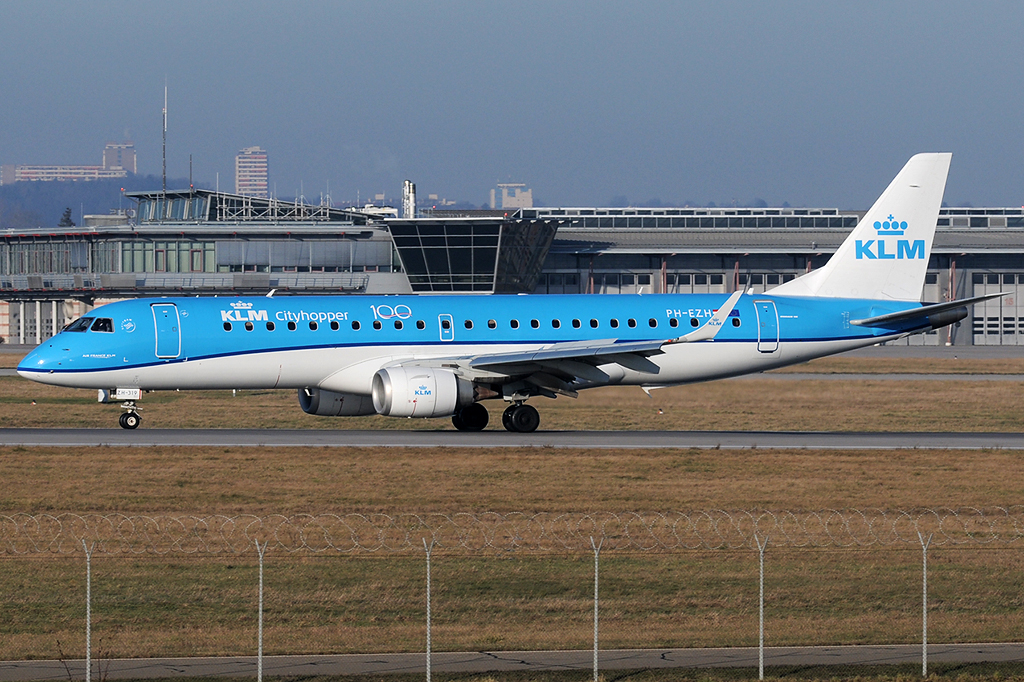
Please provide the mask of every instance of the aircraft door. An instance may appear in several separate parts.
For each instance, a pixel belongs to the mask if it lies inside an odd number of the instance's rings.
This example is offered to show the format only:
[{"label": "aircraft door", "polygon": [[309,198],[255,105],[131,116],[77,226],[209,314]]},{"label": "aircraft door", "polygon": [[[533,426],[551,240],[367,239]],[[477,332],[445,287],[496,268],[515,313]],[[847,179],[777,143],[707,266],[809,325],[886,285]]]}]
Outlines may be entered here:
[{"label": "aircraft door", "polygon": [[448,314],[438,314],[440,338],[441,342],[449,342],[454,340],[454,328],[452,315]]},{"label": "aircraft door", "polygon": [[172,303],[158,303],[151,306],[154,319],[156,340],[155,354],[159,358],[177,358],[180,354],[181,343],[180,328],[180,321],[176,305]]},{"label": "aircraft door", "polygon": [[777,310],[774,301],[755,301],[755,308],[758,320],[758,351],[765,353],[772,353],[777,351],[779,346],[779,326]]}]

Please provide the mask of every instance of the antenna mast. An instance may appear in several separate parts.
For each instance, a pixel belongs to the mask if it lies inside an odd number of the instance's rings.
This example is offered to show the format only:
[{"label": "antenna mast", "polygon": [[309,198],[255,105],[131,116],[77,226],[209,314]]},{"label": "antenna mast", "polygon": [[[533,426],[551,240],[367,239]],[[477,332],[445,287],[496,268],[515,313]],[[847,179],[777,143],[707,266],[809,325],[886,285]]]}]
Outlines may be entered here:
[{"label": "antenna mast", "polygon": [[166,144],[167,122],[167,85],[165,80],[165,98],[163,110],[163,125],[162,148],[162,158],[163,162],[162,167],[162,175],[163,191],[166,195],[166,181],[167,177],[166,172]]}]

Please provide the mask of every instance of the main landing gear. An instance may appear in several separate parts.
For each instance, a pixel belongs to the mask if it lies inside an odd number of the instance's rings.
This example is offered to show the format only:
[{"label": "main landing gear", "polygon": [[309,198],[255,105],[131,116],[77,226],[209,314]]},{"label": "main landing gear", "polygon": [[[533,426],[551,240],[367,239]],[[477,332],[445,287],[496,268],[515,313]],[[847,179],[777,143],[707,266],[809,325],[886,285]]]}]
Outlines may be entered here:
[{"label": "main landing gear", "polygon": [[138,413],[138,409],[134,401],[128,401],[123,404],[122,408],[129,410],[119,416],[119,423],[122,429],[132,430],[137,429],[141,422],[141,417]]},{"label": "main landing gear", "polygon": [[[506,408],[502,415],[502,424],[506,430],[513,432],[529,433],[535,431],[540,423],[540,417],[538,411],[531,406],[524,403],[516,403]],[[485,407],[480,403],[471,403],[452,416],[452,423],[459,431],[482,431],[488,423],[488,413]]]},{"label": "main landing gear", "polygon": [[540,417],[538,411],[533,407],[524,403],[513,404],[506,408],[502,415],[502,423],[505,429],[511,432],[516,432],[527,433],[535,431],[538,427],[540,423]]},{"label": "main landing gear", "polygon": [[452,423],[459,431],[482,431],[486,426],[489,419],[489,415],[486,408],[481,403],[471,403],[452,416]]}]

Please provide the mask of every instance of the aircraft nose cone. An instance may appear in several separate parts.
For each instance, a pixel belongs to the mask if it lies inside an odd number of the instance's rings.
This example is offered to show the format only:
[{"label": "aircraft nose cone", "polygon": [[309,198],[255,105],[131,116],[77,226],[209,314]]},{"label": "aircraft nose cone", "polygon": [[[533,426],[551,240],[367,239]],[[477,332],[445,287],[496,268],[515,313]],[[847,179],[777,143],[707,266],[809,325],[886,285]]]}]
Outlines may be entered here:
[{"label": "aircraft nose cone", "polygon": [[33,378],[42,373],[48,373],[60,368],[67,355],[67,349],[62,349],[52,342],[45,342],[33,350],[17,365],[17,371],[22,377]]}]

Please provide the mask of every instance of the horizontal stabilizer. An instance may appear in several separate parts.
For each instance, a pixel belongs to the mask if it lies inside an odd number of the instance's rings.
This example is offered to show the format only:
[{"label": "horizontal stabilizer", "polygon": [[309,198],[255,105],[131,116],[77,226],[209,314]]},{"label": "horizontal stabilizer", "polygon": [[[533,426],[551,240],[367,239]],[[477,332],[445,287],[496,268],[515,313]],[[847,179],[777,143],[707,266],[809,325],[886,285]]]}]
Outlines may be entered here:
[{"label": "horizontal stabilizer", "polygon": [[[1009,292],[1000,292],[982,296],[928,305],[917,308],[856,320],[851,320],[850,324],[855,326],[876,327],[886,327],[903,326],[911,322],[920,321],[922,326],[929,323],[936,328],[950,324],[966,317],[966,306],[1002,296]],[[963,308],[963,314],[958,316],[940,315]]]}]

